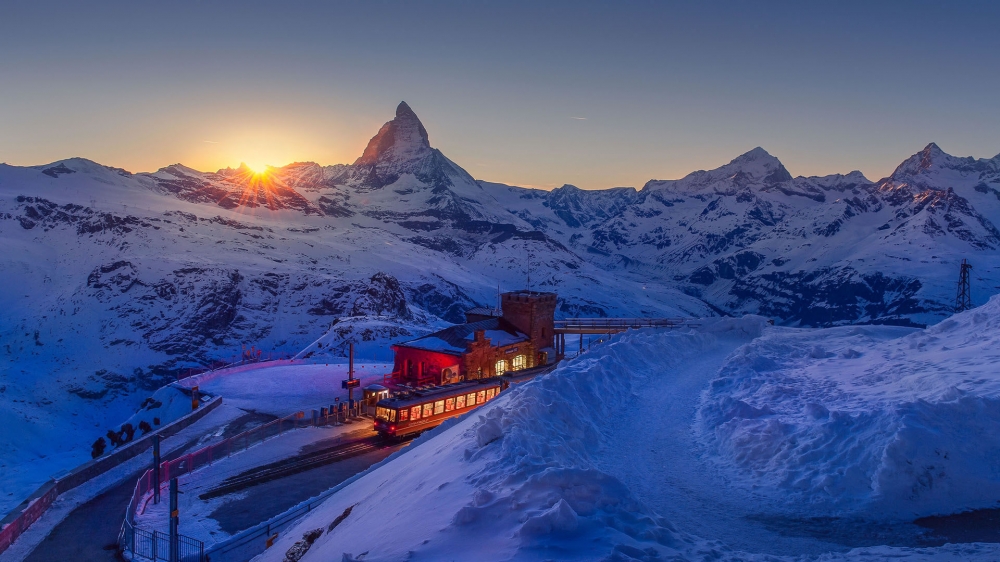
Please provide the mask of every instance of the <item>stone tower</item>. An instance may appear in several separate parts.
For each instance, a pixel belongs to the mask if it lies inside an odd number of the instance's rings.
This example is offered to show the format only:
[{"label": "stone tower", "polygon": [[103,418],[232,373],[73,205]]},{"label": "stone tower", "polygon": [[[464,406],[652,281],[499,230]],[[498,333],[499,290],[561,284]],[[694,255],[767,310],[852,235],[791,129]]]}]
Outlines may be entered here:
[{"label": "stone tower", "polygon": [[501,306],[503,318],[529,337],[536,352],[553,347],[554,337],[554,314],[557,301],[556,293],[540,292],[524,290],[501,294]]}]

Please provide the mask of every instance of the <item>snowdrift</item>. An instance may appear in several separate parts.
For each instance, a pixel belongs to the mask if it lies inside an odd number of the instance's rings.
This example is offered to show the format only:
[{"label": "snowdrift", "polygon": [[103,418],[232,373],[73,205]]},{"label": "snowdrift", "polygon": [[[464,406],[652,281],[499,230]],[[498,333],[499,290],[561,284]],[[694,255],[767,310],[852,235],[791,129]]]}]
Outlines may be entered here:
[{"label": "snowdrift", "polygon": [[[424,437],[338,494],[296,526],[260,559],[281,561],[285,552],[307,532],[328,527],[350,507],[350,515],[336,526],[336,531],[322,533],[302,560],[340,560],[345,554],[366,554],[363,560],[436,559],[603,559],[609,556],[639,557],[690,549],[697,543],[644,506],[621,481],[596,468],[607,449],[602,426],[635,397],[630,372],[661,369],[692,356],[712,343],[714,335],[695,332],[635,332],[622,335],[548,375],[508,391],[487,409],[481,409]],[[755,318],[750,324],[758,327],[763,321]]]},{"label": "snowdrift", "polygon": [[1000,418],[1000,296],[983,306],[957,315],[922,331],[872,326],[810,330],[773,329],[732,355],[704,394],[697,418],[702,440],[721,469],[730,473],[735,483],[748,486],[797,512],[814,516],[864,513],[867,517],[902,519],[996,506],[1000,490]]}]

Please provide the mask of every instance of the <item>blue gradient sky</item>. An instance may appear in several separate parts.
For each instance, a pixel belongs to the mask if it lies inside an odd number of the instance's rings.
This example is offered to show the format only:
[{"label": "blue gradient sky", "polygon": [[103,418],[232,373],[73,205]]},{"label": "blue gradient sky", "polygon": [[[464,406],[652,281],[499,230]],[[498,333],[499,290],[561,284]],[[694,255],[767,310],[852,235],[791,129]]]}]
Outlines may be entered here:
[{"label": "blue gradient sky", "polygon": [[563,2],[286,2],[280,3],[24,2],[6,1],[0,19],[0,161],[27,166],[77,155],[140,172],[177,162],[208,171],[245,161],[281,165],[301,159],[329,164],[352,162],[401,100],[406,100],[428,128],[432,144],[480,179],[547,188],[569,183],[588,188],[633,185],[717,166],[758,145],[780,158],[795,176],[861,170],[873,180],[888,174],[900,161],[933,140],[951,154],[991,157],[1000,149],[1000,2]]}]

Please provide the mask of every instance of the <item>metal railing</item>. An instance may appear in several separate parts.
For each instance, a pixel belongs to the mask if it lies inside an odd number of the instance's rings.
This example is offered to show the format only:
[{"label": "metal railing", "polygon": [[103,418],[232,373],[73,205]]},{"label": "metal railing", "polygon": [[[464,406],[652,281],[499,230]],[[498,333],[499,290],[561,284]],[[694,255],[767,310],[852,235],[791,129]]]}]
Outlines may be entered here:
[{"label": "metal railing", "polygon": [[[345,422],[348,417],[356,417],[363,414],[363,406],[359,401],[353,409],[345,407],[342,412],[337,408],[326,409],[326,415],[321,414],[322,410],[312,410],[313,416],[308,417],[301,411],[256,427],[209,446],[160,464],[160,487],[165,487],[170,480],[211,464],[215,461],[240,452],[291,429],[308,426],[335,425]],[[144,541],[154,545],[158,544],[151,537],[168,537],[164,533],[142,529],[136,526],[135,516],[143,513],[152,497],[151,493],[154,486],[153,469],[148,469],[139,478],[134,489],[119,536],[119,546],[122,551],[131,553],[135,557],[154,561],[159,559],[152,556],[161,556],[165,561],[168,551],[148,546]],[[201,558],[193,558],[192,550],[185,551],[190,558],[181,559],[204,561],[204,547],[201,541],[182,537],[192,544],[196,543],[200,545]]]},{"label": "metal railing", "polygon": [[[221,459],[242,451],[291,429],[314,424],[312,419],[306,420],[304,413],[300,411],[285,417],[266,423],[214,444],[169,461],[162,462],[159,466],[161,487],[165,486],[170,480],[212,463],[216,460]],[[149,555],[153,550],[140,546],[139,537],[152,536],[156,533],[136,527],[135,516],[143,513],[151,498],[154,485],[153,469],[148,469],[139,478],[134,489],[119,536],[119,545],[122,551],[132,553],[134,557],[141,557],[150,560],[158,560]]]},{"label": "metal railing", "polygon": [[[170,557],[170,537],[168,533],[163,533],[155,530],[151,532],[137,527],[134,531],[131,551],[133,558],[143,558],[154,562],[161,561],[171,562]],[[182,535],[177,536],[177,549],[178,555],[177,562],[201,562],[206,560],[205,555],[204,542]]]},{"label": "metal railing", "polygon": [[81,465],[65,476],[50,481],[40,487],[27,501],[5,517],[0,524],[0,553],[4,552],[23,533],[38,520],[59,495],[75,488],[135,457],[150,446],[150,441],[153,435],[170,436],[198,420],[221,404],[221,397],[213,397],[196,410],[179,418],[159,429],[124,445],[110,454],[90,461]]},{"label": "metal railing", "polygon": [[555,331],[568,332],[574,332],[579,330],[608,332],[613,331],[623,331],[629,329],[647,328],[651,327],[662,328],[673,328],[688,324],[693,319],[685,318],[578,318],[574,319],[556,320],[554,324]]}]

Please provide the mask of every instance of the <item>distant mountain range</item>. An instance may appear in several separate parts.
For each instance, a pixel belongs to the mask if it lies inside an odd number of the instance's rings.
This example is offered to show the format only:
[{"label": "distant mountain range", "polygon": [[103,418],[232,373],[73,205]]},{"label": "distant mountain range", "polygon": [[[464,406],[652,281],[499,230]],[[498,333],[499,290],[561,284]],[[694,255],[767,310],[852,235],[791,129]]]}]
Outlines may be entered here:
[{"label": "distant mountain range", "polygon": [[[76,157],[33,168],[0,165],[0,303],[1,307],[0,422],[28,429],[0,437],[0,458],[32,458],[32,443],[60,431],[85,438],[133,412],[149,392],[187,368],[238,355],[243,345],[294,354],[336,325],[337,341],[356,340],[384,350],[390,341],[462,319],[466,307],[494,304],[498,288],[551,290],[560,294],[559,316],[676,316],[759,313],[789,325],[816,326],[856,323],[927,324],[948,314],[954,301],[959,261],[973,262],[973,299],[980,304],[999,286],[1000,158],[980,159],[950,157],[933,144],[903,162],[890,177],[872,183],[859,172],[821,177],[793,177],[778,160],[759,147],[714,170],[694,172],[679,180],[650,181],[641,189],[583,190],[567,185],[549,192],[479,181],[430,145],[428,133],[412,110],[403,102],[353,165],[298,163],[256,174],[245,166],[205,174],[176,163],[152,173],[133,173]],[[49,415],[58,407],[58,424]]]}]

